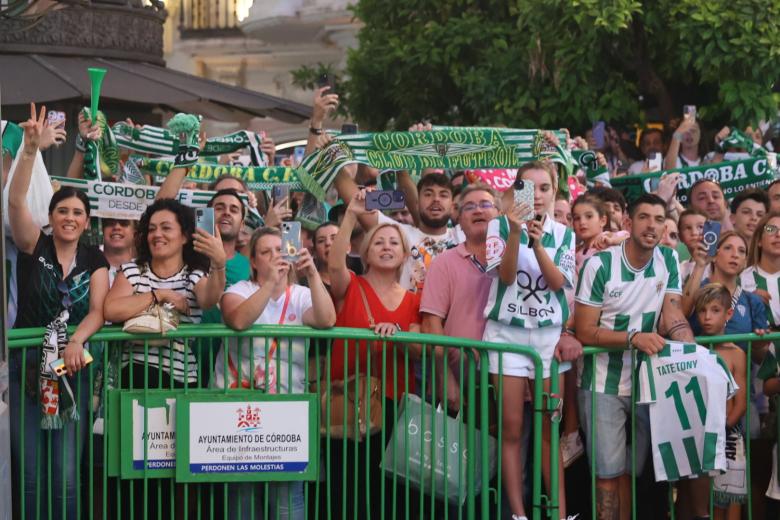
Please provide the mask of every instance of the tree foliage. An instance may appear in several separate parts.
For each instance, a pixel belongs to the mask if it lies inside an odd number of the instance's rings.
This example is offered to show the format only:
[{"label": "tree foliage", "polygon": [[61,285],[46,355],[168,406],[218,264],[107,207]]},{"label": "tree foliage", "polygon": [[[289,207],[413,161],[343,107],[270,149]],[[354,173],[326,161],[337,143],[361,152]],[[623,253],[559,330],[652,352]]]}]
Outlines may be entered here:
[{"label": "tree foliage", "polygon": [[359,0],[353,10],[366,25],[359,33],[359,47],[349,52],[345,87],[349,97],[349,110],[365,129],[399,128],[425,118],[441,123],[466,124],[502,124],[519,127],[589,126],[593,120],[633,122],[649,119],[665,121],[680,114],[682,104],[697,104],[700,117],[711,124],[732,123],[743,125],[775,116],[778,104],[771,90],[779,73],[776,65],[780,52],[780,2],[755,0],[396,0]]}]

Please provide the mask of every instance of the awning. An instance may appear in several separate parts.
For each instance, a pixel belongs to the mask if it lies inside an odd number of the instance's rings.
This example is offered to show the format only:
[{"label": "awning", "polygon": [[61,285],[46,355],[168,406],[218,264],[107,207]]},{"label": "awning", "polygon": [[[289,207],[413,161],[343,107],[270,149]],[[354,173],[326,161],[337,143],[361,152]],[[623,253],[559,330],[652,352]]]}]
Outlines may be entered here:
[{"label": "awning", "polygon": [[101,99],[144,104],[161,107],[167,110],[198,113],[210,119],[232,121],[248,117],[268,117],[290,123],[299,123],[311,117],[311,107],[299,103],[206,79],[152,64],[112,59],[34,54],[2,54],[0,58],[0,85],[3,105],[24,105],[31,101],[48,102],[90,98],[90,84],[87,69],[91,67],[106,68],[107,72],[101,90]]}]

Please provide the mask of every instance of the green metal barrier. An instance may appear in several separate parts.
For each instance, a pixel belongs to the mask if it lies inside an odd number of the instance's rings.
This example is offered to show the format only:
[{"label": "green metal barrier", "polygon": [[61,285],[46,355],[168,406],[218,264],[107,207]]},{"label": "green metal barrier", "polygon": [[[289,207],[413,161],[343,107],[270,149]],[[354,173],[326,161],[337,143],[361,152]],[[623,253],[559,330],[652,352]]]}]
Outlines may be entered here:
[{"label": "green metal barrier", "polygon": [[[43,431],[34,423],[41,410],[24,393],[37,371],[44,328],[9,330],[11,384],[16,386],[11,412],[12,427],[35,436],[20,435],[14,448],[14,518],[410,518],[504,518],[500,453],[502,426],[500,406],[495,426],[490,424],[491,390],[499,403],[503,400],[502,385],[492,388],[488,372],[488,351],[520,353],[531,358],[537,374],[541,374],[541,359],[532,347],[496,344],[405,332],[382,340],[366,329],[337,329],[319,330],[294,326],[256,326],[240,333],[218,325],[185,325],[166,336],[164,347],[149,344],[160,337],[128,334],[114,327],[104,328],[89,340],[96,359],[75,380],[74,392],[81,416],[74,429]],[[325,394],[325,417],[331,416],[331,366],[334,341],[347,341],[346,348],[355,351],[356,367],[365,362],[366,370],[355,377],[353,392],[360,392],[360,381],[370,374],[380,378],[384,394],[391,388],[395,399],[384,398],[381,431],[354,439],[335,439],[330,432],[320,438],[319,470],[316,479],[301,483],[302,505],[299,511],[286,517],[282,509],[295,510],[299,502],[294,486],[283,483],[182,483],[171,477],[156,478],[149,467],[148,442],[145,446],[139,479],[111,478],[107,473],[118,446],[124,432],[115,430],[115,409],[109,402],[109,382],[117,389],[139,391],[146,404],[160,390],[174,390],[188,396],[228,396],[237,389],[215,387],[212,371],[221,371],[225,382],[229,371],[227,360],[215,368],[217,348],[231,341],[238,342],[236,366],[241,367],[243,355],[249,355],[250,374],[255,374],[255,359],[265,359],[264,389],[268,387],[269,353],[274,338],[279,344],[275,351],[276,367],[286,367],[287,393],[292,395],[293,363],[283,364],[283,360],[303,360],[304,388],[315,395]],[[446,420],[457,423],[459,451],[465,441],[467,457],[459,454],[456,483],[441,490],[424,478],[418,490],[406,478],[387,474],[375,464],[382,456],[397,423],[408,427],[410,418],[400,396],[416,392],[427,403],[446,402],[448,379],[441,376],[444,365],[434,360],[448,359],[451,349],[459,352],[457,363],[448,365],[457,373],[462,414]],[[184,339],[191,347],[198,342],[197,377],[179,382],[165,376],[165,370],[150,363],[155,359],[173,361],[173,340]],[[543,494],[541,470],[533,468],[531,499],[527,507],[529,518],[558,518],[558,485]],[[535,467],[541,462],[542,416],[555,408],[557,400],[544,394],[541,379],[534,384],[532,454]],[[142,352],[141,374],[127,368],[111,371],[131,340]],[[433,411],[428,417],[423,413],[420,424],[431,424],[430,438],[450,447],[447,428],[437,436]],[[491,425],[496,431],[496,476],[490,479],[490,443]],[[557,423],[553,423],[552,482],[557,482]],[[402,439],[404,464],[413,464],[408,429]],[[436,467],[436,450],[428,450],[424,433],[420,438],[419,453],[432,455],[431,466]],[[238,389],[258,390],[253,378],[243,383],[240,367]],[[105,434],[97,436],[92,428],[101,415]],[[293,339],[302,337],[305,347],[303,354],[297,351]],[[442,461],[444,474],[453,473],[448,457]],[[144,431],[148,433],[149,407],[144,406]],[[415,363],[423,368],[415,386]],[[352,405],[357,430],[358,399]],[[278,377],[276,393],[283,393],[282,377]],[[184,351],[184,366],[189,364],[190,350]],[[370,404],[369,385],[365,385],[365,400]],[[347,429],[347,413],[343,413],[343,427]],[[551,395],[558,393],[555,377]],[[356,345],[368,344],[363,354]],[[24,482],[24,475],[32,475],[32,482]],[[345,356],[342,370],[349,373]]]},{"label": "green metal barrier", "polygon": [[[753,343],[780,340],[780,331],[760,336],[753,334],[736,334],[730,335],[697,337],[696,342],[701,345],[708,346],[726,342],[746,344],[746,359],[747,409],[744,417],[745,425],[745,437],[746,473],[748,494],[742,517],[752,520],[753,514],[751,475],[751,449],[750,416],[752,388],[752,365]],[[636,403],[638,399],[638,384],[635,379],[632,389],[631,402],[631,475],[631,519],[636,520],[639,503],[637,503],[636,444]],[[583,351],[584,363],[593,363],[592,367],[595,374],[595,354],[614,352],[621,349],[593,347],[585,347]],[[596,476],[596,436],[595,421],[591,420],[590,438],[592,458],[589,462],[591,475]],[[596,505],[596,480],[594,476],[591,480],[591,512],[592,518],[597,518]],[[669,518],[674,520],[676,516],[673,491],[671,482],[669,488]],[[596,399],[591,399],[591,417],[596,417],[597,412]],[[712,498],[712,483],[710,489],[710,516],[713,517],[714,504]],[[636,375],[636,355],[632,360],[632,373]],[[649,460],[645,462],[645,471],[649,471],[651,467]],[[648,450],[648,459],[652,458],[652,453]]]}]

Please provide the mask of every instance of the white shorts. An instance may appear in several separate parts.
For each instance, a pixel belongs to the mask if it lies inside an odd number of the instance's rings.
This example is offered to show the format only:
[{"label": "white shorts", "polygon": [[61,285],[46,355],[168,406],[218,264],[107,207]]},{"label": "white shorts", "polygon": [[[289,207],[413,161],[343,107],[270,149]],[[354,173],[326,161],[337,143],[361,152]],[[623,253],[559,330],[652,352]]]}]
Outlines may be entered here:
[{"label": "white shorts", "polygon": [[[544,378],[550,378],[550,368],[554,353],[561,334],[561,326],[557,325],[543,328],[521,328],[504,324],[493,320],[488,319],[483,336],[483,341],[505,344],[524,345],[533,347],[540,355],[542,359]],[[519,377],[534,377],[534,366],[531,358],[522,354],[503,352],[501,369],[503,375]],[[489,354],[489,372],[495,374],[499,374],[499,353],[492,350]],[[559,373],[565,372],[571,368],[571,362],[564,362],[559,364]]]}]

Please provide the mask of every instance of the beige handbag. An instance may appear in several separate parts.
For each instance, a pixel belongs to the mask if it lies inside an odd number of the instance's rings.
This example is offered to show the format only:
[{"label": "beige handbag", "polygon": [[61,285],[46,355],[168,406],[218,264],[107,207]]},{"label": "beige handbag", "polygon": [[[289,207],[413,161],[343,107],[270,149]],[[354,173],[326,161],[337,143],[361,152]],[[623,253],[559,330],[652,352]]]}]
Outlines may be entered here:
[{"label": "beige handbag", "polygon": [[[140,314],[126,321],[123,327],[124,332],[139,334],[159,334],[164,336],[169,332],[177,329],[180,321],[180,317],[179,312],[175,310],[173,304],[167,303],[162,304],[158,303],[152,303],[147,309]],[[162,340],[148,340],[149,345],[163,346],[168,344],[168,340],[160,339]]]},{"label": "beige handbag", "polygon": [[164,335],[172,330],[176,330],[179,324],[180,320],[179,314],[169,302],[164,304],[153,304],[147,309],[140,314],[126,321],[123,327],[123,331],[131,333],[146,334],[159,334]]}]

